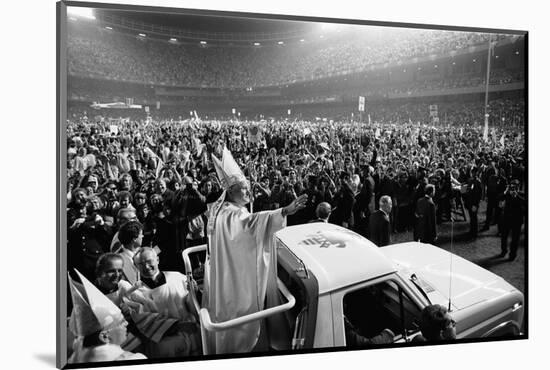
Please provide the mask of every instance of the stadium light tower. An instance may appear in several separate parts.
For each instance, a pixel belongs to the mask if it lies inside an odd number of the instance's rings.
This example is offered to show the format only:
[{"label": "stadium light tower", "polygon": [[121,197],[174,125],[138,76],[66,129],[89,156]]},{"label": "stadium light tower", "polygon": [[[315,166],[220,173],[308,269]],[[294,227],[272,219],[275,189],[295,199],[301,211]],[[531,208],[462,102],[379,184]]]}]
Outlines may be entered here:
[{"label": "stadium light tower", "polygon": [[93,14],[93,9],[91,8],[77,7],[69,7],[68,6],[67,11],[69,15],[88,19],[93,20],[97,19],[96,18]]}]

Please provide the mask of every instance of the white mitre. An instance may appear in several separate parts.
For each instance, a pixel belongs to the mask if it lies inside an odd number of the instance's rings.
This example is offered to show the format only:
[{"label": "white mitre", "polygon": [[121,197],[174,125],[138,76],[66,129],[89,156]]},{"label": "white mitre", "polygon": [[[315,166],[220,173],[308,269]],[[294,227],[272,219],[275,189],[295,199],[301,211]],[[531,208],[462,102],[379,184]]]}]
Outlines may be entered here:
[{"label": "white mitre", "polygon": [[214,155],[212,154],[213,163],[218,177],[224,190],[227,190],[233,185],[247,180],[244,174],[234,159],[230,151],[224,146],[221,161]]}]

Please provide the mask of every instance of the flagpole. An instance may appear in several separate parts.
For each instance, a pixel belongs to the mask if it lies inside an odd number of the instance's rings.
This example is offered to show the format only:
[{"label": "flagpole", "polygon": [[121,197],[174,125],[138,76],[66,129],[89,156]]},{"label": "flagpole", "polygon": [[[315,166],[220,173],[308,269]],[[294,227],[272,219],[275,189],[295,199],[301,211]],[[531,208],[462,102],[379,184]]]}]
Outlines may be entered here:
[{"label": "flagpole", "polygon": [[487,60],[486,84],[485,91],[485,107],[484,116],[486,120],[486,121],[488,125],[488,116],[487,118],[488,110],[488,95],[489,91],[490,69],[491,62],[492,40],[492,34],[490,34],[489,41],[488,53]]}]

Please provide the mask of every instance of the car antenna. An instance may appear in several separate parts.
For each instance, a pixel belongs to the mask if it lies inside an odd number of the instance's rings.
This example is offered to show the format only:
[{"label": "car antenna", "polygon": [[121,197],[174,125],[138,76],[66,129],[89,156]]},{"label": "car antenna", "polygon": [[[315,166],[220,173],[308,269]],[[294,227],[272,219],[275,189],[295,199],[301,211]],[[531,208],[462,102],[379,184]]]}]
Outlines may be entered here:
[{"label": "car antenna", "polygon": [[448,310],[450,313],[451,309],[451,302],[452,282],[452,277],[453,257],[453,246],[454,226],[454,219],[452,213],[450,219],[451,220],[451,224],[450,253],[450,266],[449,283],[449,287]]}]

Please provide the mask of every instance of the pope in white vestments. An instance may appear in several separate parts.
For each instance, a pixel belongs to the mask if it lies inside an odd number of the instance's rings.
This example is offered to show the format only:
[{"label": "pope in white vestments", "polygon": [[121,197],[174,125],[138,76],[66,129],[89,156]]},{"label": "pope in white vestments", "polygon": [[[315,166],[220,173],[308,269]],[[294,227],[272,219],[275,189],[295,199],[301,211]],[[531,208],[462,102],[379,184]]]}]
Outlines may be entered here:
[{"label": "pope in white vestments", "polygon": [[[224,188],[224,192],[212,208],[209,218],[208,232],[209,240],[207,258],[205,264],[205,290],[203,296],[203,307],[207,308],[213,322],[222,322],[256,312],[280,304],[279,294],[276,283],[277,256],[273,240],[274,233],[286,226],[286,216],[293,214],[304,206],[308,196],[297,197],[289,206],[277,210],[251,213],[244,206],[250,202],[250,187],[245,177],[228,150],[224,148],[222,161],[213,156],[217,173]],[[208,332],[207,341],[210,353],[246,353],[255,349],[262,332],[267,326],[259,320],[232,329],[216,332]]]}]

